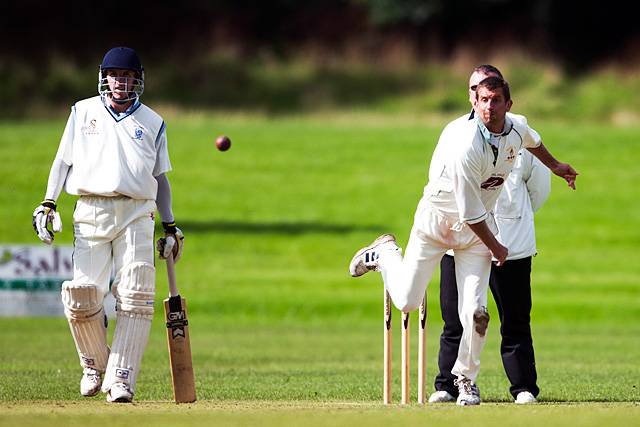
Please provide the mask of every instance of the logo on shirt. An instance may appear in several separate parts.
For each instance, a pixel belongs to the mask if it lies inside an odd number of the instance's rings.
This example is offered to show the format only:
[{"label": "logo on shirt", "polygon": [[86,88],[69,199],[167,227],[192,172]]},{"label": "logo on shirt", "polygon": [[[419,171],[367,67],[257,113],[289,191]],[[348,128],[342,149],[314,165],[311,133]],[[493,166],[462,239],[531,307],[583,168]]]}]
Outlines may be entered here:
[{"label": "logo on shirt", "polygon": [[504,183],[504,179],[501,177],[497,176],[493,176],[489,178],[486,181],[481,184],[481,189],[487,190],[491,189],[495,189],[499,187]]},{"label": "logo on shirt", "polygon": [[91,119],[88,124],[85,124],[85,125],[81,127],[81,132],[85,135],[96,135],[100,133],[98,129],[97,128],[97,120],[95,119]]},{"label": "logo on shirt", "polygon": [[508,150],[507,154],[506,161],[510,163],[514,162],[514,161],[516,157],[516,153],[513,147],[509,147]]},{"label": "logo on shirt", "polygon": [[134,131],[134,134],[133,139],[141,140],[143,136],[143,129],[139,127],[136,127]]}]

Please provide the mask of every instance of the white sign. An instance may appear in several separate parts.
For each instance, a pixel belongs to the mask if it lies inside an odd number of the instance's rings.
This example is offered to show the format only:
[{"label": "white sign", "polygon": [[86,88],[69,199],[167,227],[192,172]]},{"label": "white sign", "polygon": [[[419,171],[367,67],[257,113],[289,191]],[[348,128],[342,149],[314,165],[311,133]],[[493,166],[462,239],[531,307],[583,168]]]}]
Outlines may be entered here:
[{"label": "white sign", "polygon": [[[63,316],[64,312],[60,294],[62,281],[73,279],[72,258],[73,246],[19,245],[0,245],[0,317],[55,316]],[[110,292],[104,299],[105,310],[110,318],[115,317],[115,300]]]}]

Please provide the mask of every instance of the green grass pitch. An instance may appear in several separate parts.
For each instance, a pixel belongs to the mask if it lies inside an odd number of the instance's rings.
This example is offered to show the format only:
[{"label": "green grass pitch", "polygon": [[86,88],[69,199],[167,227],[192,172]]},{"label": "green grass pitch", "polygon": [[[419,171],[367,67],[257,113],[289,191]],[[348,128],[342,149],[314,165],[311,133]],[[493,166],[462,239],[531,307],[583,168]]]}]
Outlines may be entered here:
[{"label": "green grass pitch", "polygon": [[[445,120],[336,114],[327,116],[266,118],[262,117],[186,115],[167,118],[173,171],[170,175],[176,219],[186,236],[185,256],[177,265],[178,284],[188,301],[198,397],[198,403],[177,407],[173,404],[161,304],[168,287],[163,263],[157,262],[157,313],[144,359],[134,405],[105,405],[103,396],[83,400],[78,393],[80,370],[66,322],[59,318],[0,319],[2,346],[0,353],[0,425],[107,425],[115,419],[159,425],[197,425],[208,422],[224,425],[400,425],[435,422],[481,425],[632,425],[640,420],[640,268],[639,149],[637,127],[617,128],[594,124],[534,123],[550,150],[580,171],[576,192],[554,177],[550,199],[537,215],[539,255],[534,259],[532,324],[542,404],[526,408],[513,406],[499,355],[499,332],[495,305],[490,306],[492,318],[478,382],[484,399],[480,408],[382,406],[382,285],[377,273],[351,280],[346,269],[353,252],[383,232],[393,232],[404,246],[426,177],[429,158]],[[30,223],[32,210],[41,199],[64,124],[63,120],[0,124],[2,243],[37,243]],[[427,391],[432,391],[441,325],[436,274],[428,289]],[[59,201],[64,228],[56,242],[72,243],[71,221],[74,199],[64,194]],[[394,401],[399,401],[399,313],[394,311]],[[219,133],[227,133],[234,143],[228,153],[215,151],[214,140]],[[416,323],[412,321],[412,393],[415,401]]]}]

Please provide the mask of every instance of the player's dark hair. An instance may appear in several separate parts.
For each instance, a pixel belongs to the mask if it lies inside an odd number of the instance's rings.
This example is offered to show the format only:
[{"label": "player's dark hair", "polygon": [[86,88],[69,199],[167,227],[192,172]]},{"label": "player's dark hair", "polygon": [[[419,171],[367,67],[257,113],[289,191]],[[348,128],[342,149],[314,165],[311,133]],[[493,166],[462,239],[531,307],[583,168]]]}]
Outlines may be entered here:
[{"label": "player's dark hair", "polygon": [[[500,77],[492,76],[493,77],[488,77],[479,82],[477,89],[484,87],[489,90],[494,91],[501,88],[506,102],[511,99],[510,95],[510,91],[508,82]],[[476,90],[476,100],[478,97],[478,90]]]},{"label": "player's dark hair", "polygon": [[477,66],[473,69],[473,73],[477,72],[480,73],[487,75],[494,74],[498,76],[502,79],[504,79],[503,75],[502,74],[497,67],[494,66],[489,64],[483,64]]}]

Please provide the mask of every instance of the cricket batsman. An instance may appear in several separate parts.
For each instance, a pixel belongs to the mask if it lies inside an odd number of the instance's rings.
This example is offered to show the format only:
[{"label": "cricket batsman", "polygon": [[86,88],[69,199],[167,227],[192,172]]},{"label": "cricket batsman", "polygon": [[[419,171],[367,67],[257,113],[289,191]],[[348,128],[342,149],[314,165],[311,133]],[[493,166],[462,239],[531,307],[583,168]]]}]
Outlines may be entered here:
[{"label": "cricket batsman", "polygon": [[[41,241],[51,245],[55,232],[61,231],[62,226],[56,203],[64,185],[67,193],[78,197],[73,217],[74,229],[73,280],[63,282],[61,293],[65,312],[83,370],[79,392],[84,396],[95,396],[101,391],[105,393],[107,402],[132,402],[141,361],[147,342],[154,311],[155,278],[154,257],[154,215],[157,207],[166,234],[157,244],[161,259],[173,252],[176,261],[181,257],[184,236],[175,224],[171,204],[171,189],[166,175],[171,169],[164,121],[159,115],[138,100],[144,91],[144,71],[137,53],[129,47],[116,47],[106,53],[99,67],[98,88],[99,95],[77,102],[72,108],[50,172],[44,200],[33,212],[33,226]],[[102,301],[108,291],[112,268],[116,274],[111,290],[116,300],[117,318],[111,349],[107,344],[107,320]]]}]

